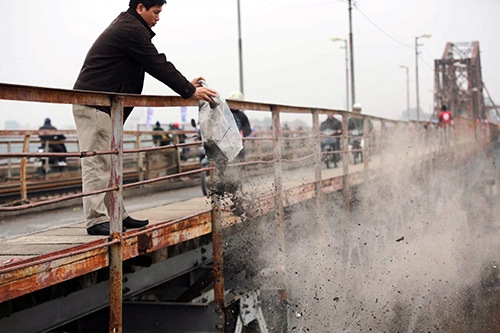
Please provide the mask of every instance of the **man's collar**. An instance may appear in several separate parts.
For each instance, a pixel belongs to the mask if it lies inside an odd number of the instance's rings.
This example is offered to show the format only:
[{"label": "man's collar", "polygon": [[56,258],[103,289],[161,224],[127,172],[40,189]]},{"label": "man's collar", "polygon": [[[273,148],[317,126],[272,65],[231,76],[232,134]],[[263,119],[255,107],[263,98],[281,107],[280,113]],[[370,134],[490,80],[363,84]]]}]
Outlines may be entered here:
[{"label": "man's collar", "polygon": [[155,34],[148,25],[145,21],[134,9],[130,8],[126,11],[130,14],[136,18],[147,28],[151,35],[151,39],[152,38],[156,35]]}]

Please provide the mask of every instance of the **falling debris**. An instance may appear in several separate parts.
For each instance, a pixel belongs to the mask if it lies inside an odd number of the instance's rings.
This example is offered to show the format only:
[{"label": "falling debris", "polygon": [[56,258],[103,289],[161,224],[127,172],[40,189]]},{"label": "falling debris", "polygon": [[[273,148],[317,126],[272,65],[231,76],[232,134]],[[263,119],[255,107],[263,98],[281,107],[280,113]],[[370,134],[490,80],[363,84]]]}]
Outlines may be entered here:
[{"label": "falling debris", "polygon": [[395,241],[398,242],[402,241],[406,238],[403,236],[399,238]]},{"label": "falling debris", "polygon": [[228,167],[228,161],[219,148],[213,145],[207,145],[205,142],[205,151],[210,160],[213,161],[217,171],[216,172],[217,177],[210,186],[210,192],[222,198],[228,199],[233,203],[229,208],[233,213],[235,215],[244,220],[247,218],[244,204],[245,198],[242,187],[242,183],[239,177],[242,169],[232,170]]}]

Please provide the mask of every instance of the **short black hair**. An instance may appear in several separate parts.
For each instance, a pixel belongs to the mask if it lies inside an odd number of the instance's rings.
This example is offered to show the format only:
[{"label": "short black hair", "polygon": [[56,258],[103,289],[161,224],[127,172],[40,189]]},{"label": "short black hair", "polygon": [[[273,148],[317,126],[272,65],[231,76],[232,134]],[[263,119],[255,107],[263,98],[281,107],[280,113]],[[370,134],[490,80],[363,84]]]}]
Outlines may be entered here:
[{"label": "short black hair", "polygon": [[166,4],[166,0],[130,0],[129,4],[129,8],[134,9],[134,11],[141,2],[147,11],[148,10],[152,7],[155,6],[162,6]]},{"label": "short black hair", "polygon": [[442,105],[441,110],[443,111],[447,111],[447,106],[446,105]]}]

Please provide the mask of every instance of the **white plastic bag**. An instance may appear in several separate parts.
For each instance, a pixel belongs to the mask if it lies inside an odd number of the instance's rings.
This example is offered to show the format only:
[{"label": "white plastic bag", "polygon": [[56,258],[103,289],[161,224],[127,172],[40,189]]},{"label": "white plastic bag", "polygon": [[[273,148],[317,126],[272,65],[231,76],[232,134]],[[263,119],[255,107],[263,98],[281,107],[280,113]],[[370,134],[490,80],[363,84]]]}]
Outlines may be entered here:
[{"label": "white plastic bag", "polygon": [[[218,159],[222,156],[214,156],[215,154],[220,155],[217,151],[221,151],[227,161],[231,163],[243,148],[242,139],[238,128],[231,111],[224,98],[217,94],[213,104],[203,100],[199,100],[199,121],[201,138],[206,148],[206,152],[209,159]],[[208,85],[202,80],[202,85],[206,87]]]}]

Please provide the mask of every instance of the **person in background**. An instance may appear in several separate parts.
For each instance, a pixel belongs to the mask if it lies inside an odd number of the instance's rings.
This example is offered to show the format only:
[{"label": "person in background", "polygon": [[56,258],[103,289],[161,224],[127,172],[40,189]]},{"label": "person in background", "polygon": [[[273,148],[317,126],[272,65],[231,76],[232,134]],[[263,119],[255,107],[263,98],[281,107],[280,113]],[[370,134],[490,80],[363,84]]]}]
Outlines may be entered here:
[{"label": "person in background", "polygon": [[[355,118],[353,117],[348,119],[348,131],[358,130],[361,134],[364,130],[364,119],[360,118]],[[354,114],[361,114],[362,110],[362,108],[361,104],[357,103],[355,103],[352,109]],[[369,129],[370,133],[373,129],[373,124],[370,119],[368,121]]]},{"label": "person in background", "polygon": [[[306,133],[303,127],[299,125],[296,132],[295,137],[302,137],[306,135]],[[306,144],[306,140],[305,139],[301,139],[299,144],[301,148],[304,148]]]},{"label": "person in background", "polygon": [[[359,118],[352,117],[348,119],[348,131],[351,136],[349,139],[349,143],[354,151],[353,152],[354,160],[354,164],[358,163],[363,161],[363,155],[362,150],[364,146],[364,137],[367,137],[369,134],[372,143],[374,146],[374,137],[370,135],[373,129],[373,123],[368,118],[369,133],[364,133],[364,118]],[[362,110],[362,107],[360,103],[355,103],[352,108],[354,114],[361,114]]]},{"label": "person in background", "polygon": [[286,150],[290,150],[292,147],[290,140],[287,139],[291,136],[290,135],[291,129],[290,128],[288,124],[289,123],[285,123],[282,129],[282,136],[284,139],[284,149]]},{"label": "person in background", "polygon": [[448,143],[448,142],[450,135],[450,126],[453,125],[453,121],[452,117],[451,112],[452,111],[448,110],[447,106],[443,104],[441,107],[441,111],[439,115],[439,126],[443,128],[443,135],[442,139],[444,144]]},{"label": "person in background", "polygon": [[[48,146],[49,148],[49,152],[63,153],[67,152],[64,142],[66,138],[64,134],[53,134],[51,135],[38,135],[41,141],[41,145],[45,148],[47,141],[49,142]],[[66,158],[65,156],[60,156],[56,158],[50,158],[50,164],[54,164],[57,160],[57,165],[62,167],[67,165]],[[57,128],[52,125],[49,117],[44,120],[44,125],[39,128],[39,130],[57,130]]]},{"label": "person in background", "polygon": [[[170,144],[170,140],[168,138],[167,134],[153,134],[153,140],[155,145],[158,146],[165,146]],[[155,124],[155,128],[154,126],[153,131],[158,131],[163,132],[164,130],[161,126],[160,122],[158,120]]]},{"label": "person in background", "polygon": [[[159,53],[151,41],[155,34],[152,29],[159,21],[165,0],[130,0],[128,9],[120,14],[102,33],[93,44],[87,54],[73,89],[80,90],[133,94],[141,94],[146,72],[169,87],[184,99],[202,100],[211,101],[218,94],[215,90],[201,86],[200,81],[205,79],[201,76],[189,81],[182,75],[163,53]],[[112,131],[110,107],[87,105],[73,105],[73,112],[81,151],[105,151],[111,148]],[[87,231],[88,235],[110,235],[110,197],[109,192],[83,197],[84,212]],[[110,180],[110,155],[99,155],[81,159],[82,169],[82,188],[84,192],[100,190],[108,187]],[[149,220],[138,220],[131,217],[121,201],[124,232],[128,228],[138,228],[146,226]],[[124,123],[132,111],[133,107],[124,107]]]},{"label": "person in background", "polygon": [[[320,124],[320,132],[324,132],[324,135],[328,135],[331,137],[324,137],[321,142],[321,151],[324,151],[326,146],[328,145],[332,146],[334,151],[340,151],[340,140],[339,136],[341,135],[342,131],[342,125],[341,121],[335,118],[333,113],[329,112],[326,120]],[[333,156],[334,167],[337,167],[337,163],[340,159],[338,153],[334,153]],[[329,158],[326,155],[325,158]]]},{"label": "person in background", "polygon": [[[238,109],[234,109],[230,108],[240,133],[243,138],[251,135],[252,131],[250,123],[248,118],[242,110]],[[227,99],[235,100],[240,101],[244,101],[244,94],[238,91],[235,91],[228,96]],[[237,156],[236,159],[241,162],[245,160],[245,149],[243,148]],[[243,140],[243,145],[245,142]]]},{"label": "person in background", "polygon": [[[180,156],[181,161],[185,161],[188,159],[189,153],[189,148],[185,147],[186,148],[182,148]],[[170,137],[174,138],[176,134],[178,138],[178,143],[181,144],[186,142],[187,136],[183,133],[181,133],[177,134],[175,133]],[[180,127],[179,123],[174,123],[169,125],[170,130],[175,132],[183,130]]]},{"label": "person in background", "polygon": [[446,127],[450,125],[452,125],[453,121],[451,113],[450,109],[449,111],[446,105],[442,105],[441,107],[441,111],[439,115],[439,123],[441,127]]}]

